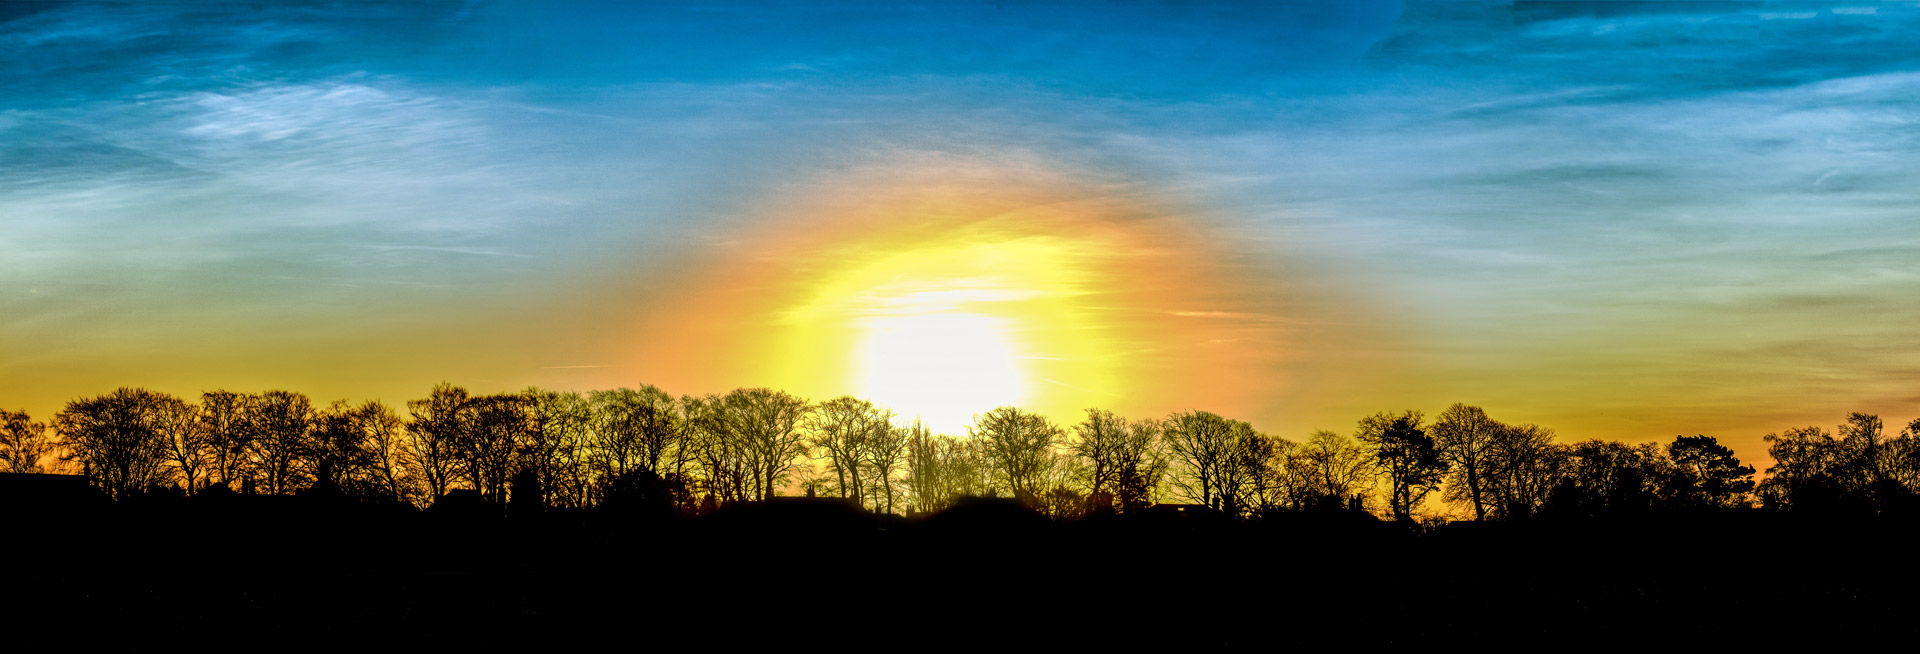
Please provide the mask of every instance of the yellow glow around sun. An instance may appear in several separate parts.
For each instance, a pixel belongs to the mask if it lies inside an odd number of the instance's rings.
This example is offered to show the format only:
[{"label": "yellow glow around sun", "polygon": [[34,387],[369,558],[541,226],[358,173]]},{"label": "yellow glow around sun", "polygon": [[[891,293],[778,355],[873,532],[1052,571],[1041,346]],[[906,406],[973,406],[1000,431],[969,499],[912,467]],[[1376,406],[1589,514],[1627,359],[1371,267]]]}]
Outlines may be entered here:
[{"label": "yellow glow around sun", "polygon": [[1303,322],[1282,311],[1314,316],[1312,305],[1281,306],[1272,299],[1287,292],[1193,220],[1134,187],[1077,179],[1018,158],[985,162],[928,154],[855,170],[824,172],[795,187],[805,190],[766,200],[751,223],[715,233],[711,251],[687,269],[702,273],[654,302],[637,331],[633,370],[643,379],[699,395],[748,386],[776,387],[816,402],[847,394],[872,400],[906,422],[919,417],[935,432],[962,435],[974,415],[1008,404],[1069,424],[1079,421],[1087,408],[1107,408],[1140,418],[1198,407],[1260,420],[1292,378],[1275,372],[1300,351],[1290,345]]},{"label": "yellow glow around sun", "polygon": [[[848,391],[895,410],[903,419],[919,418],[938,431],[961,433],[973,414],[1004,405],[1031,405],[1037,385],[1049,383],[1080,389],[1109,387],[1115,378],[1101,363],[1104,333],[1078,304],[1090,292],[1087,248],[1095,239],[1040,235],[977,223],[913,245],[858,243],[827,259],[844,262],[812,282],[806,300],[785,313],[782,320],[796,338],[785,360],[812,372],[832,368],[836,359],[847,360]],[[847,343],[851,352],[835,352],[821,343]],[[1049,370],[1065,360],[1073,362],[1068,371]]]}]

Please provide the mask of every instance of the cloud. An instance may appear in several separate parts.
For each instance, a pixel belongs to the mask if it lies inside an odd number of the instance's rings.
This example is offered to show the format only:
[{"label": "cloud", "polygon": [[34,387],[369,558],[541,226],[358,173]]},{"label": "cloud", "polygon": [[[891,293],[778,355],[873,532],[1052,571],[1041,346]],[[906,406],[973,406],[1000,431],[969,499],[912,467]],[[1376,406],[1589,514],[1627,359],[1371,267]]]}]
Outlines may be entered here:
[{"label": "cloud", "polygon": [[0,59],[0,96],[23,108],[60,107],[104,97],[136,97],[257,84],[296,83],[380,67],[418,56],[421,49],[444,39],[443,29],[460,21],[462,4],[353,2],[275,2],[29,3],[45,10],[0,22],[0,49],[13,55]]},{"label": "cloud", "polygon": [[[1481,389],[1517,404],[1534,391],[1622,414],[1647,409],[1685,387],[1726,386],[1672,415],[1780,394],[1840,397],[1844,369],[1892,381],[1910,337],[1915,192],[1906,176],[1919,165],[1920,8],[1801,4],[1788,17],[1765,3],[1278,3],[1206,9],[1184,4],[750,6],[702,10],[614,3],[343,3],[39,5],[45,11],[1,15],[0,126],[0,298],[8,341],[70,344],[132,314],[144,325],[266,315],[283,327],[362,312],[388,316],[513,316],[512,307],[598,286],[619,288],[599,301],[643,306],[652,292],[713,275],[688,263],[731,242],[774,201],[877,165],[943,171],[954,190],[997,177],[1056,180],[1086,193],[1070,201],[1163,207],[1226,244],[1223,266],[1275,281],[1272,293],[1306,307],[1369,303],[1372,317],[1422,341],[1353,340],[1340,346],[1429,368],[1434,389]],[[1213,316],[1211,304],[1162,304],[1180,316],[1304,328],[1332,321],[1305,311]],[[1820,343],[1843,369],[1814,370]],[[1737,387],[1772,370],[1782,385]],[[1637,384],[1660,392],[1607,394]],[[850,199],[888,191],[853,187]]]},{"label": "cloud", "polygon": [[1780,12],[1774,2],[1623,2],[1464,2],[1460,3],[1419,3],[1409,7],[1394,32],[1376,51],[1373,60],[1394,67],[1420,70],[1425,75],[1478,78],[1482,82],[1534,88],[1609,87],[1618,99],[1720,93],[1729,90],[1795,86],[1826,79],[1857,76],[1902,69],[1920,56],[1920,45],[1905,37],[1920,21],[1920,6],[1879,3],[1873,13],[1847,12],[1858,3],[1797,3],[1795,12]]},{"label": "cloud", "polygon": [[532,255],[488,249],[417,245],[371,245],[366,247],[376,250],[387,251],[419,251],[494,257],[517,257],[526,258]]}]

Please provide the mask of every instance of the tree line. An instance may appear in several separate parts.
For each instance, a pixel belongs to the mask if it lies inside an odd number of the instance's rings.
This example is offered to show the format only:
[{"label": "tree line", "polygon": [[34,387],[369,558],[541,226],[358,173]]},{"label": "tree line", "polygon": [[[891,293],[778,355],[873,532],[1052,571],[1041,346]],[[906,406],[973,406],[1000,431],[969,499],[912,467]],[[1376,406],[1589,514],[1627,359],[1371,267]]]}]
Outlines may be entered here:
[{"label": "tree line", "polygon": [[1012,406],[977,414],[964,435],[938,434],[867,400],[844,396],[817,403],[765,387],[679,398],[651,385],[578,393],[538,388],[483,396],[444,382],[400,411],[378,401],[317,406],[301,393],[208,391],[194,401],[135,387],[71,401],[46,425],[21,412],[0,411],[0,460],[10,472],[75,471],[113,500],[151,493],[197,494],[212,489],[249,494],[337,493],[359,499],[426,506],[465,488],[486,501],[559,509],[588,509],[635,500],[687,515],[794,491],[846,499],[876,513],[936,512],[968,497],[1008,497],[1056,519],[1141,510],[1157,503],[1186,503],[1235,516],[1311,510],[1361,510],[1406,523],[1431,516],[1432,499],[1478,521],[1748,507],[1816,510],[1907,506],[1920,494],[1920,419],[1890,438],[1877,416],[1853,413],[1835,434],[1812,426],[1765,436],[1774,462],[1763,482],[1712,436],[1681,436],[1668,443],[1558,442],[1551,428],[1494,421],[1481,408],[1457,403],[1429,420],[1419,411],[1383,412],[1360,419],[1350,435],[1321,429],[1297,441],[1259,432],[1247,423],[1200,410],[1135,421],[1095,408],[1070,427]]}]

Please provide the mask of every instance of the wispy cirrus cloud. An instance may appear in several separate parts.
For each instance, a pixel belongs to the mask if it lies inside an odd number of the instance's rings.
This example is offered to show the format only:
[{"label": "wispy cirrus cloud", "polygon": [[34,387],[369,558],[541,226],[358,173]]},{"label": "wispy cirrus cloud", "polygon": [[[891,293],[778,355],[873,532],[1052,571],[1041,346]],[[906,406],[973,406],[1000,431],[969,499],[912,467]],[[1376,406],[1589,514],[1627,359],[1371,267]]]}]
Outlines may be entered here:
[{"label": "wispy cirrus cloud", "polygon": [[[1376,2],[1275,3],[1203,9],[1181,4],[831,4],[687,8],[625,3],[180,3],[52,5],[0,19],[0,271],[0,342],[43,344],[0,353],[7,362],[102,347],[170,324],[178,341],[216,319],[250,325],[230,340],[305,347],[315,326],[414,320],[455,332],[489,324],[526,325],[518,341],[492,335],[484,368],[523,370],[596,355],[565,350],[641,338],[582,306],[656,306],[661,291],[712,277],[694,255],[742,244],[741,231],[838,172],[887,165],[972,174],[942,161],[994,162],[996,169],[950,181],[953,188],[1002,177],[1067,180],[1091,202],[1149,198],[1228,246],[1216,254],[1300,311],[1164,303],[1180,319],[1302,326],[1341,322],[1304,308],[1362,304],[1394,334],[1327,344],[1399,370],[1358,397],[1280,397],[1265,417],[1275,430],[1332,426],[1375,403],[1424,406],[1476,400],[1582,436],[1745,429],[1858,402],[1908,412],[1914,341],[1915,192],[1904,177],[1919,164],[1920,9],[1903,4]],[[1341,361],[1289,368],[1300,387],[1326,386]],[[418,344],[426,339],[368,327],[367,342]],[[1764,417],[1726,418],[1766,402]],[[579,295],[567,312],[542,303]]]}]

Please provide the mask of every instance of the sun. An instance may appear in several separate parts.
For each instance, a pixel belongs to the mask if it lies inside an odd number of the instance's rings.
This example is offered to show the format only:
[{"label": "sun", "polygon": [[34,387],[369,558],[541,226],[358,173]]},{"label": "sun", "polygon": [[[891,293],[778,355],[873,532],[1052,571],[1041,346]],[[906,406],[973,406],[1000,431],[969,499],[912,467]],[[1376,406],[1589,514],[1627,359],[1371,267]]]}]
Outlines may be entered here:
[{"label": "sun", "polygon": [[1084,294],[1085,274],[1071,238],[992,229],[977,229],[913,242],[860,243],[808,284],[811,291],[781,319],[792,339],[784,360],[795,367],[795,375],[837,368],[844,370],[843,392],[873,400],[908,421],[918,419],[937,432],[962,434],[973,415],[1001,406],[1028,406],[1044,397],[1041,386],[1098,384],[1100,373],[1083,366],[1072,372],[1051,371],[1063,361],[1084,361],[1101,336],[1074,304]]},{"label": "sun", "polygon": [[997,406],[1019,404],[1027,397],[1026,378],[1021,359],[1009,337],[1008,319],[973,313],[928,313],[911,315],[878,317],[866,321],[855,356],[856,383],[860,394],[885,406],[912,413],[900,417],[920,420],[940,431],[952,431],[968,422],[973,413]]}]

